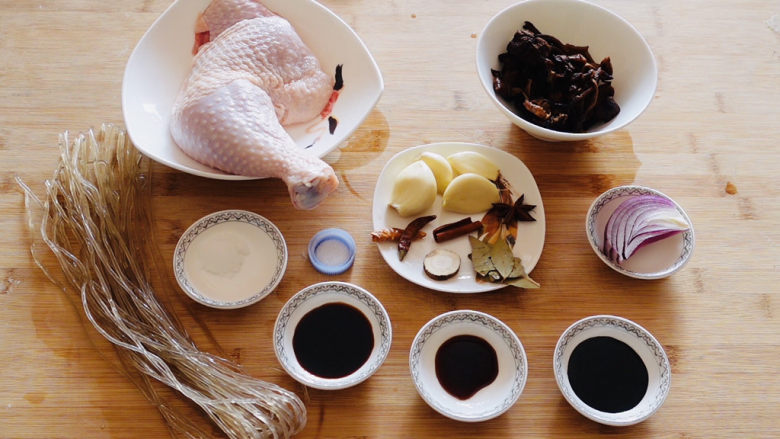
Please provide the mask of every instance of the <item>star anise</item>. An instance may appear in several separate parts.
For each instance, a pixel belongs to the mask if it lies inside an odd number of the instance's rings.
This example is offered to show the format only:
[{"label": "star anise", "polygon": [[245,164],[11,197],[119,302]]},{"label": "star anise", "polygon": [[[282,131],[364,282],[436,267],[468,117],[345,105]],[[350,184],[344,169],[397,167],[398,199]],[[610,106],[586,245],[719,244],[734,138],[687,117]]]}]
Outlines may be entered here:
[{"label": "star anise", "polygon": [[529,205],[523,203],[524,199],[524,193],[515,201],[513,211],[514,211],[514,215],[517,221],[537,221],[531,216],[530,212],[535,209],[536,205]]},{"label": "star anise", "polygon": [[517,238],[517,223],[520,221],[526,222],[535,220],[530,213],[536,206],[524,204],[524,193],[512,204],[501,202],[493,204],[491,208],[485,215],[481,221],[484,227],[487,242],[492,244],[502,237],[508,240],[509,244],[513,246]]}]

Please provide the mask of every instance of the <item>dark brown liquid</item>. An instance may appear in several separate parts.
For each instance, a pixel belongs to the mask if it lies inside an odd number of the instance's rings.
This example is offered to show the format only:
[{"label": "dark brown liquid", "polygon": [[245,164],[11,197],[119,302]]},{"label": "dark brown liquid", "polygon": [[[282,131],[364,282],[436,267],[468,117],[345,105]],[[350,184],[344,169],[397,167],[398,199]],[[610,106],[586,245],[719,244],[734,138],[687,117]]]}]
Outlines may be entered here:
[{"label": "dark brown liquid", "polygon": [[451,338],[444,342],[437,351],[435,359],[435,367],[437,378],[444,390],[455,397],[462,400],[468,399],[495,380],[498,374],[498,361],[495,349],[484,339],[470,335],[460,335]]},{"label": "dark brown liquid", "polygon": [[618,413],[632,409],[643,399],[648,387],[648,369],[637,353],[628,344],[611,337],[601,336],[587,339],[575,347],[568,362],[568,378],[574,393],[587,405],[603,412]]},{"label": "dark brown liquid", "polygon": [[295,329],[293,339],[293,350],[300,365],[311,374],[324,378],[339,378],[347,376],[359,369],[368,359],[375,344],[371,324],[365,315],[354,307],[344,303],[329,303],[309,311],[300,321]]}]

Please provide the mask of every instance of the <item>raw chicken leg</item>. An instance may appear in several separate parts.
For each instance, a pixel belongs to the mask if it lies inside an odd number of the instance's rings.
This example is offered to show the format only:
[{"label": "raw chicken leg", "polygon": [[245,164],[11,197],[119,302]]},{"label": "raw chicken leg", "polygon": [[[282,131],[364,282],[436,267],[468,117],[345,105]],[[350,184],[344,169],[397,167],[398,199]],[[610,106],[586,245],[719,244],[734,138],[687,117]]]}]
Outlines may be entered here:
[{"label": "raw chicken leg", "polygon": [[276,15],[257,0],[213,0],[202,13],[196,24],[196,33],[208,32],[211,40],[215,39],[222,32],[240,21],[265,16],[271,16]]},{"label": "raw chicken leg", "polygon": [[172,136],[182,150],[199,162],[228,172],[247,176],[280,178],[287,184],[294,206],[301,209],[315,208],[339,184],[334,172],[329,165],[298,147],[281,125],[313,120],[326,105],[333,90],[333,79],[322,71],[316,58],[299,38],[290,24],[283,18],[274,15],[238,21],[202,47],[195,58],[193,68],[173,106],[171,125]]}]

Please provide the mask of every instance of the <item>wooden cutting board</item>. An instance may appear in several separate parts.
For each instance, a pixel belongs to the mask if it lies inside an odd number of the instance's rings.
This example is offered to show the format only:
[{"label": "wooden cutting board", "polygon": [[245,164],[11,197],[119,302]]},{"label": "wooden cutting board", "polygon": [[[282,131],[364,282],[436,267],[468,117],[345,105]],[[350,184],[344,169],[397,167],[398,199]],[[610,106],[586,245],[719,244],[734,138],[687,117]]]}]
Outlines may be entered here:
[{"label": "wooden cutting board", "polygon": [[[295,391],[306,403],[309,421],[300,438],[360,437],[644,437],[691,438],[780,437],[780,381],[775,377],[780,348],[778,192],[780,72],[778,5],[772,2],[688,1],[654,0],[646,2],[597,1],[635,25],[651,45],[659,65],[659,87],[648,110],[627,128],[591,141],[545,144],[510,124],[493,106],[479,85],[474,66],[476,39],[487,20],[511,1],[322,1],[356,30],[374,55],[385,80],[385,93],[363,125],[336,151],[326,156],[342,181],[336,193],[314,212],[293,211],[283,185],[277,180],[230,182],[203,179],[153,164],[154,243],[162,257],[159,294],[201,347],[234,360],[248,373]],[[78,131],[107,122],[122,123],[120,89],[125,62],[138,39],[169,2],[126,0],[108,3],[89,0],[7,1],[0,4],[0,321],[0,438],[110,438],[165,437],[169,433],[158,411],[116,367],[109,346],[84,319],[79,304],[48,281],[30,258],[23,199],[15,180],[17,176],[39,193],[57,162],[57,135],[65,130]],[[533,173],[545,204],[547,233],[543,254],[532,274],[543,286],[536,292],[510,288],[474,295],[435,292],[412,284],[390,270],[369,238],[374,184],[385,162],[405,147],[440,141],[476,142],[499,148],[520,158]],[[474,309],[491,314],[508,324],[524,343],[529,365],[528,383],[518,402],[500,418],[477,424],[458,423],[436,413],[417,395],[408,370],[409,348],[418,329],[435,315],[455,309]],[[567,404],[559,392],[552,373],[553,348],[562,331],[577,319],[593,314],[614,314],[636,321],[657,336],[670,358],[673,373],[671,393],[661,410],[645,422],[629,428],[605,427],[585,419]],[[284,373],[274,356],[271,341],[272,326],[283,303],[303,287],[325,280],[349,281],[370,290],[382,301],[392,319],[394,340],[387,361],[372,378],[357,387],[331,392],[303,388]],[[286,237],[290,256],[287,272],[275,292],[253,307],[231,311],[213,310],[192,303],[175,285],[169,265],[178,236],[194,221],[207,213],[230,208],[253,210],[274,222]],[[650,282],[627,278],[609,269],[593,254],[584,233],[585,212],[596,196],[611,187],[633,183],[650,186],[670,195],[687,210],[696,228],[697,244],[691,263],[668,279]],[[318,229],[334,226],[348,230],[357,240],[357,258],[351,271],[335,276],[319,275],[306,260],[306,244]],[[185,405],[194,420],[201,414]]]}]

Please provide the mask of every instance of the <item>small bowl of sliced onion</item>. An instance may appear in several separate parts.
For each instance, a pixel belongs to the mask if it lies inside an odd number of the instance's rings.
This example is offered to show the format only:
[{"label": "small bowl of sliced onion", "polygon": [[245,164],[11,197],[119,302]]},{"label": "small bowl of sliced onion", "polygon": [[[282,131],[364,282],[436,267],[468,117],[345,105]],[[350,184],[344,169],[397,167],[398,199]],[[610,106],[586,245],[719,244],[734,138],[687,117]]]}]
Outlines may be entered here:
[{"label": "small bowl of sliced onion", "polygon": [[628,276],[641,279],[658,279],[666,277],[682,268],[687,262],[692,254],[695,244],[695,238],[692,222],[684,210],[672,199],[659,191],[641,186],[632,185],[613,188],[600,195],[590,206],[586,219],[586,233],[591,246],[598,257],[614,270]]}]

